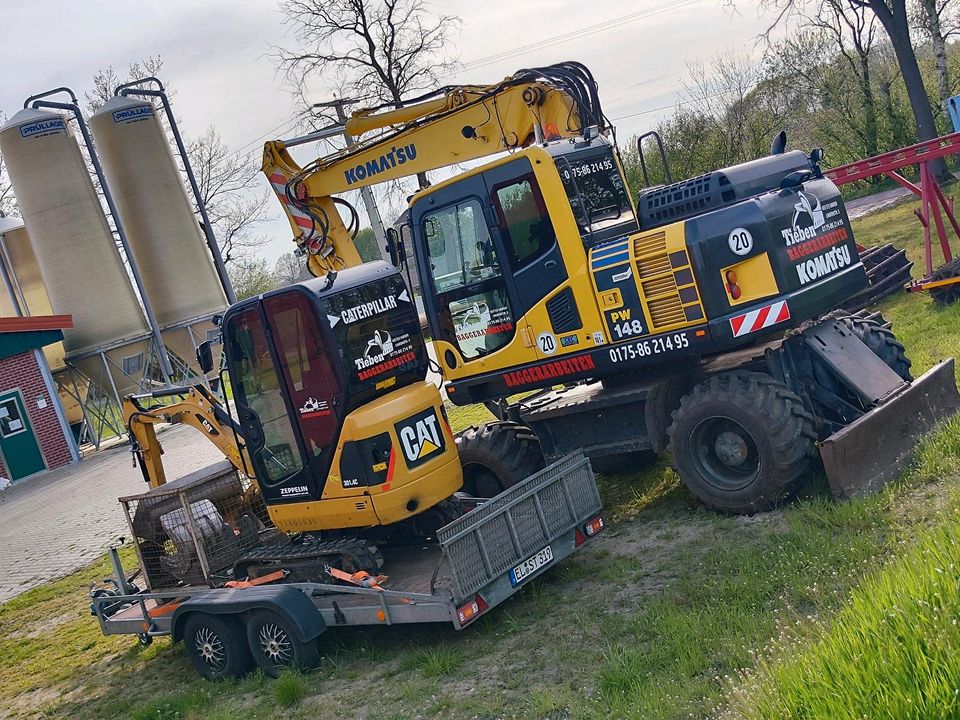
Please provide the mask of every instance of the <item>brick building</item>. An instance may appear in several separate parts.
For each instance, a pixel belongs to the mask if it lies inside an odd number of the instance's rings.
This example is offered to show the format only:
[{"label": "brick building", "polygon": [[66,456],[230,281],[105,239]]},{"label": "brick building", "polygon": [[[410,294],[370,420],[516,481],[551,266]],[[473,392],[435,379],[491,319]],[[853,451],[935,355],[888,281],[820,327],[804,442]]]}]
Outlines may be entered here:
[{"label": "brick building", "polygon": [[45,316],[0,318],[0,476],[14,481],[48,471],[79,460],[79,454],[42,348],[63,340],[63,329],[72,327],[71,316]]}]

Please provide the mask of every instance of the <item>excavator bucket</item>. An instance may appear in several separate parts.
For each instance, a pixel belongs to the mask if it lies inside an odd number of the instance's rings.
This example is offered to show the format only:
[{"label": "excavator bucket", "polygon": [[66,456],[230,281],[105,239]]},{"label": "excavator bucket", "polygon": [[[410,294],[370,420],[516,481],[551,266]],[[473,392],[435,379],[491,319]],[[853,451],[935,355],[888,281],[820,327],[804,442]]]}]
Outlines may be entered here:
[{"label": "excavator bucket", "polygon": [[938,424],[960,412],[960,398],[955,381],[954,358],[941,362],[887,401],[824,440],[820,446],[821,457],[833,495],[839,499],[846,499],[870,494],[877,491],[901,472],[912,458],[916,444]]}]

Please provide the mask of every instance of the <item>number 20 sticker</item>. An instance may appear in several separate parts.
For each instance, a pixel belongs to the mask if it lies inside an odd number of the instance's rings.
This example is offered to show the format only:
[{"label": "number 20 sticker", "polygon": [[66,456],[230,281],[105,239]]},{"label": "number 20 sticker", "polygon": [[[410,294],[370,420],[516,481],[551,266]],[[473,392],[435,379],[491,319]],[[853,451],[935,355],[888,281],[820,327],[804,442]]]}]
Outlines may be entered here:
[{"label": "number 20 sticker", "polygon": [[751,233],[745,228],[739,227],[732,230],[728,237],[728,244],[731,251],[738,256],[742,256],[748,254],[753,248],[753,239]]},{"label": "number 20 sticker", "polygon": [[542,353],[546,355],[551,355],[557,350],[556,340],[552,333],[544,332],[538,336],[537,342]]}]

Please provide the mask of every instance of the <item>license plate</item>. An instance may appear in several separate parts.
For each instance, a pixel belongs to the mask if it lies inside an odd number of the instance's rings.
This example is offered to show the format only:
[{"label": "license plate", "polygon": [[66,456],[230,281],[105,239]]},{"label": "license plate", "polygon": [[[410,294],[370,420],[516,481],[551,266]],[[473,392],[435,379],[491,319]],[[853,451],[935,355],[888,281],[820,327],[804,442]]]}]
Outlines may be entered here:
[{"label": "license plate", "polygon": [[515,587],[538,570],[553,561],[554,558],[551,546],[547,546],[509,571],[510,575],[511,584]]}]

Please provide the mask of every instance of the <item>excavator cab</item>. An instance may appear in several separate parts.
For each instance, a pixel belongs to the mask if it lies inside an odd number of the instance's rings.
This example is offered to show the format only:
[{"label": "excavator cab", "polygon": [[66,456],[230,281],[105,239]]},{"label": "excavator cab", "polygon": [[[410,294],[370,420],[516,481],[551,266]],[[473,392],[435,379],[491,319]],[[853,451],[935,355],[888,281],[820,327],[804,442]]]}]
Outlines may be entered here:
[{"label": "excavator cab", "polygon": [[605,336],[583,331],[602,327],[588,273],[587,259],[590,249],[638,231],[637,217],[614,149],[604,137],[596,136],[589,140],[561,140],[542,146],[532,146],[417,194],[410,207],[410,223],[427,314],[446,377],[451,380],[547,360],[573,349],[582,350],[605,342]]},{"label": "excavator cab", "polygon": [[222,327],[226,358],[239,427],[249,461],[272,520],[280,529],[308,531],[391,524],[428,509],[461,488],[462,474],[437,387],[425,380],[428,360],[415,306],[397,269],[378,261],[277,290],[233,305],[224,315]]}]

